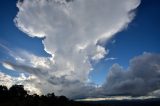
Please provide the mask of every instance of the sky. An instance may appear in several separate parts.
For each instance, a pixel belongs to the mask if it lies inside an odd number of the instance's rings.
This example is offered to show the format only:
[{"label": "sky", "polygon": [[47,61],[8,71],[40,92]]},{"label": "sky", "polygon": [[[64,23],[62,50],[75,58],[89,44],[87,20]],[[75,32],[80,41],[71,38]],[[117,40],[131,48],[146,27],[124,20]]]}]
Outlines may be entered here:
[{"label": "sky", "polygon": [[0,84],[5,85],[9,87],[14,84],[23,84],[25,88],[32,93],[45,94],[51,92],[55,92],[56,95],[64,95],[70,98],[80,98],[116,96],[149,96],[160,97],[160,49],[159,44],[160,36],[160,13],[159,0],[98,0],[75,0],[71,1],[59,0],[21,0],[19,1],[15,0],[1,0],[0,7],[0,69]]}]

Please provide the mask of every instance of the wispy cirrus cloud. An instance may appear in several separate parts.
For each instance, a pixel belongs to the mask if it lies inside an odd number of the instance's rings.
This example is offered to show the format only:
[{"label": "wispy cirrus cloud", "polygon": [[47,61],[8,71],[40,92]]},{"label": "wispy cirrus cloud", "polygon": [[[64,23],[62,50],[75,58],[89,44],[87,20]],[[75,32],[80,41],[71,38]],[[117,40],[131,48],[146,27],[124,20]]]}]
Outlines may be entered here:
[{"label": "wispy cirrus cloud", "polygon": [[110,58],[106,58],[105,61],[116,60],[119,58],[111,57]]}]

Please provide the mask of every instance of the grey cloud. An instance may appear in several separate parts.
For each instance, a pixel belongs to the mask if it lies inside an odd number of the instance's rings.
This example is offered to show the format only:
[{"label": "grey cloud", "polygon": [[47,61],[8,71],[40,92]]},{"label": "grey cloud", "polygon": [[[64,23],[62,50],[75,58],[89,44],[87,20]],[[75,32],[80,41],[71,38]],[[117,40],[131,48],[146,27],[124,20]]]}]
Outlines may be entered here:
[{"label": "grey cloud", "polygon": [[[33,83],[34,84],[36,88],[40,88],[41,93],[45,93],[54,92],[58,95],[64,95],[70,98],[79,98],[96,97],[117,96],[121,95],[122,96],[154,96],[159,97],[160,93],[160,55],[158,54],[145,53],[141,55],[133,58],[134,59],[131,59],[129,67],[125,70],[121,65],[115,64],[111,67],[106,79],[106,82],[100,87],[95,87],[95,84],[87,83],[80,82],[79,80],[71,80],[67,79],[67,75],[59,77],[57,77],[53,74],[48,74],[48,72],[46,71],[42,71],[42,69],[35,68],[23,65],[18,64],[14,64],[10,62],[6,62],[6,64],[8,64],[12,66],[15,70],[21,70],[22,72],[26,72],[34,75],[38,77],[40,79],[36,79]],[[27,82],[31,83],[31,79],[30,82],[28,80]],[[40,82],[36,81],[39,80]]]},{"label": "grey cloud", "polygon": [[160,89],[160,56],[159,54],[155,54],[145,53],[143,55],[135,57],[130,61],[130,65],[127,70],[123,69],[124,68],[117,64],[114,64],[111,68],[106,80],[106,82],[102,87],[104,95],[123,95],[140,96],[149,95],[150,93]]},{"label": "grey cloud", "polygon": [[[66,78],[67,76],[56,77],[55,75],[50,74],[49,75],[47,71],[44,71],[44,69],[41,69],[32,67],[22,64],[18,64],[10,62],[6,62],[4,63],[12,67],[13,67],[14,70],[24,73],[28,73],[36,76],[37,77],[36,79],[26,80],[23,82],[22,83],[23,84],[27,85],[28,84],[35,84],[33,85],[37,88],[36,89],[41,88],[40,91],[40,93],[45,94],[51,92],[53,92],[57,94],[58,95],[64,95],[70,98],[80,98],[87,97],[91,95],[92,95],[94,89],[94,85],[88,84],[83,83],[78,80],[69,80]],[[14,80],[17,80],[16,83],[12,82],[12,84],[17,84],[17,82],[21,83],[20,82],[16,79]],[[35,89],[36,88],[34,88],[31,90]],[[80,90],[84,89],[83,90],[83,91]]]},{"label": "grey cloud", "polygon": [[72,2],[74,0],[66,0],[66,2]]},{"label": "grey cloud", "polygon": [[23,64],[18,64],[7,61],[3,63],[5,63],[6,64],[12,67],[13,67],[14,70],[22,72],[26,72],[30,74],[32,74],[39,77],[43,77],[42,78],[46,76],[47,74],[48,76],[48,72],[44,70],[42,72],[42,69],[38,68],[31,67]]}]

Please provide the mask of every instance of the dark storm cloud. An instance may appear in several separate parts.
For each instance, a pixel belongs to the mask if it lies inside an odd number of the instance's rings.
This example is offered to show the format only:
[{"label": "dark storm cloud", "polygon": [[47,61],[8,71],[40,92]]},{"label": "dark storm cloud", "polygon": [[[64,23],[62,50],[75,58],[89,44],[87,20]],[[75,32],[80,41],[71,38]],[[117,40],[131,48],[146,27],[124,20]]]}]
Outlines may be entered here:
[{"label": "dark storm cloud", "polygon": [[143,96],[151,94],[151,93],[160,89],[160,56],[159,54],[155,54],[145,53],[143,55],[135,57],[130,61],[130,65],[128,69],[126,70],[118,64],[114,64],[111,68],[106,80],[106,83],[104,84],[103,85],[101,89],[102,89],[102,94],[105,95],[124,95],[139,96]]},{"label": "dark storm cloud", "polygon": [[73,2],[75,0],[66,0],[66,2]]}]

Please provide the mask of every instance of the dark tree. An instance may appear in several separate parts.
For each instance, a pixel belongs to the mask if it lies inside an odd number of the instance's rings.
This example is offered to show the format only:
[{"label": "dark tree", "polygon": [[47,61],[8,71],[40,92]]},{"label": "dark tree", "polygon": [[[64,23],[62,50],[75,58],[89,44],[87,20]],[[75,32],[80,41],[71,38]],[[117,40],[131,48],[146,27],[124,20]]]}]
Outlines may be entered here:
[{"label": "dark tree", "polygon": [[13,85],[9,90],[10,96],[14,97],[25,98],[27,95],[27,91],[25,90],[24,89],[23,85]]},{"label": "dark tree", "polygon": [[82,103],[78,103],[70,100],[64,96],[56,96],[54,95],[56,94],[52,93],[46,95],[42,95],[40,96],[36,94],[31,95],[27,94],[27,93],[26,89],[25,91],[23,85],[14,85],[8,90],[9,89],[5,86],[1,86],[0,84],[0,106],[85,106],[80,104]]},{"label": "dark tree", "polygon": [[8,97],[8,90],[6,86],[4,86],[0,85],[0,101],[3,101],[7,99]]}]

